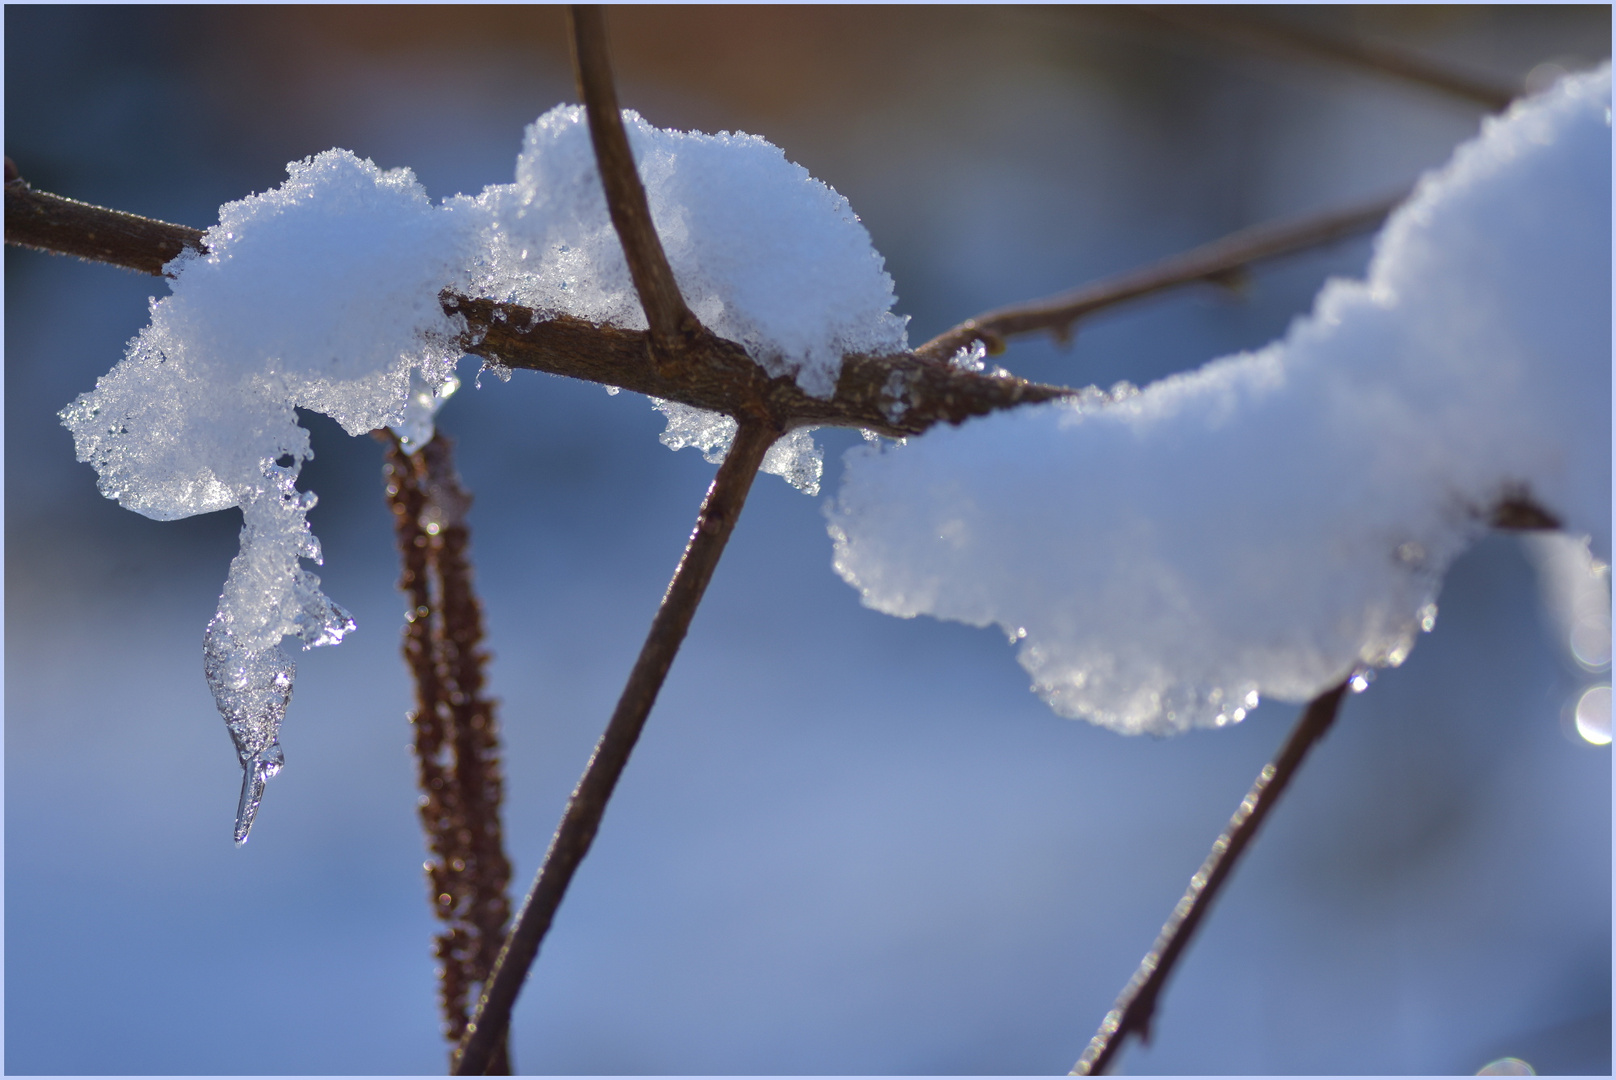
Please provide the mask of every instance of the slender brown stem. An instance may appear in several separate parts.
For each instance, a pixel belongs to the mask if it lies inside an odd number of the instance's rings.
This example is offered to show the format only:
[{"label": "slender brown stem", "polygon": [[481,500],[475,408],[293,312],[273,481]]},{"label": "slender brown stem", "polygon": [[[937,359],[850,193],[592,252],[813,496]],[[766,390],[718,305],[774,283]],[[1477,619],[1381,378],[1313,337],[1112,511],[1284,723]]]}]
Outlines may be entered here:
[{"label": "slender brown stem", "polygon": [[[416,708],[411,717],[421,797],[418,809],[432,859],[425,864],[431,905],[445,929],[436,938],[441,1006],[450,1047],[458,1046],[468,1022],[468,1005],[491,973],[509,918],[509,863],[504,853],[499,809],[503,793],[495,704],[484,695],[482,612],[472,586],[465,513],[472,500],[459,483],[450,440],[440,432],[414,453],[407,453],[397,436],[385,431],[376,433],[387,445],[386,488],[402,562],[401,587],[409,599],[403,650],[416,687]],[[490,1063],[490,1073],[510,1074],[509,1055],[502,1040]]]},{"label": "slender brown stem", "polygon": [[97,261],[157,276],[163,275],[165,265],[188,249],[204,253],[203,231],[108,209],[51,194],[33,191],[22,179],[8,179],[5,188],[5,243]]},{"label": "slender brown stem", "polygon": [[630,273],[647,318],[653,363],[664,369],[676,365],[685,352],[689,342],[702,328],[684,301],[652,221],[647,200],[624,129],[613,80],[606,35],[604,9],[598,5],[573,5],[570,9],[577,83],[586,107],[591,136],[611,219],[621,242]]},{"label": "slender brown stem", "polygon": [[961,323],[914,350],[917,356],[941,360],[981,339],[993,353],[1002,350],[1006,338],[1047,330],[1063,340],[1077,319],[1107,307],[1189,283],[1224,280],[1251,264],[1315,247],[1377,226],[1407,196],[1406,192],[1358,206],[1333,211],[1290,222],[1268,223],[1245,229],[1170,258],[1048,298],[996,309]]},{"label": "slender brown stem", "polygon": [[506,940],[454,1062],[454,1075],[480,1075],[486,1073],[493,1051],[509,1025],[511,1009],[573,875],[591,845],[611,795],[642,729],[736,522],[764,456],[780,431],[770,423],[743,417],[733,443],[704,500],[693,531],[614,712],[569,801],[540,870]]},{"label": "slender brown stem", "polygon": [[1154,943],[1072,1071],[1072,1075],[1102,1075],[1131,1032],[1148,1041],[1153,1013],[1164,985],[1214,900],[1273,806],[1299,768],[1309,751],[1324,737],[1336,718],[1347,684],[1343,683],[1309,702],[1276,759],[1265,766],[1195,876]]},{"label": "slender brown stem", "polygon": [[1159,7],[1142,9],[1153,21],[1246,49],[1308,61],[1329,61],[1396,78],[1479,104],[1493,111],[1508,107],[1518,90],[1457,72],[1402,49],[1319,32],[1273,20],[1244,17],[1223,8]]}]

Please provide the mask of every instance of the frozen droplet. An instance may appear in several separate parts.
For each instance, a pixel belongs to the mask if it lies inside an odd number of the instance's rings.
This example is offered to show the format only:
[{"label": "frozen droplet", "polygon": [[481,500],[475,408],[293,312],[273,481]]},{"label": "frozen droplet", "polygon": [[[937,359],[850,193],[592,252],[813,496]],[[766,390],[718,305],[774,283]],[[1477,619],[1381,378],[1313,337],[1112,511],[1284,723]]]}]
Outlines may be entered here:
[{"label": "frozen droplet", "polygon": [[1611,744],[1612,691],[1610,685],[1600,685],[1586,689],[1578,700],[1575,710],[1575,723],[1578,734],[1588,743],[1598,746]]},{"label": "frozen droplet", "polygon": [[243,769],[243,780],[234,829],[234,841],[238,847],[244,844],[249,837],[268,780],[276,776],[284,765],[284,755],[279,744],[275,743],[255,756]]},{"label": "frozen droplet", "polygon": [[506,365],[485,358],[483,363],[474,381],[475,389],[481,389],[481,378],[484,373],[491,373],[502,382],[509,382],[512,376],[512,369]]},{"label": "frozen droplet", "polygon": [[620,393],[620,388],[616,386],[606,385],[604,388],[609,396],[615,396]]},{"label": "frozen droplet", "polygon": [[1375,674],[1373,670],[1368,668],[1359,668],[1349,677],[1348,684],[1350,690],[1355,694],[1363,693],[1374,680]]},{"label": "frozen droplet", "polygon": [[1432,632],[1436,624],[1438,613],[1438,606],[1433,602],[1428,602],[1420,608],[1417,614],[1421,631],[1427,633]]}]

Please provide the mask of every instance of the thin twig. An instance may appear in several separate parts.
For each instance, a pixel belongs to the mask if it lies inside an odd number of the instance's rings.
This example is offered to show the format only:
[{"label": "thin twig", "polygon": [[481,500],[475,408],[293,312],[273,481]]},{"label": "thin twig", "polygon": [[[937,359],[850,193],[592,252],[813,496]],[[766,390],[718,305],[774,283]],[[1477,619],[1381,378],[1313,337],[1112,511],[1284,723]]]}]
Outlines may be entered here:
[{"label": "thin twig", "polygon": [[999,308],[963,322],[913,350],[919,357],[942,360],[981,339],[992,353],[1002,351],[1006,338],[1047,330],[1064,341],[1076,320],[1098,310],[1164,290],[1195,282],[1224,280],[1248,265],[1325,244],[1375,227],[1408,195],[1404,193],[1290,222],[1268,223],[1248,228],[1158,262],[1045,299]]},{"label": "thin twig", "polygon": [[[440,432],[414,453],[406,453],[396,434],[377,432],[387,445],[386,486],[402,561],[401,587],[409,598],[403,651],[415,682],[417,706],[411,717],[421,794],[419,812],[432,859],[425,865],[433,911],[446,927],[436,938],[444,1032],[452,1048],[459,1044],[468,1022],[468,1006],[491,973],[511,913],[507,892],[511,869],[504,852],[499,808],[503,793],[495,704],[484,696],[482,612],[472,587],[465,513],[471,502],[455,470],[451,441]],[[510,1074],[509,1055],[502,1040],[488,1070],[501,1076]]]},{"label": "thin twig", "polygon": [[1141,9],[1153,21],[1240,47],[1284,57],[1334,62],[1407,81],[1479,104],[1490,110],[1503,110],[1520,91],[1452,70],[1403,49],[1323,33],[1269,19],[1252,19],[1221,8],[1158,7]]},{"label": "thin twig", "polygon": [[1274,762],[1265,766],[1195,876],[1154,943],[1070,1074],[1075,1075],[1102,1075],[1131,1032],[1148,1042],[1153,1014],[1162,988],[1214,900],[1262,823],[1312,747],[1322,739],[1334,721],[1348,683],[1343,683],[1310,701]]},{"label": "thin twig", "polygon": [[647,200],[623,126],[608,54],[604,10],[598,5],[573,5],[569,10],[573,33],[575,71],[580,94],[586,107],[591,137],[611,219],[621,242],[630,273],[648,321],[652,360],[660,369],[675,366],[702,327],[683,299],[652,221]]},{"label": "thin twig", "polygon": [[[163,222],[32,190],[24,180],[8,178],[5,187],[5,243],[114,265],[161,277],[166,265],[188,249],[204,253],[203,230]],[[14,168],[7,157],[8,171]]]},{"label": "thin twig", "polygon": [[743,419],[730,449],[705,498],[694,529],[610,721],[568,803],[541,868],[506,940],[453,1067],[454,1075],[480,1075],[486,1072],[492,1051],[508,1027],[512,1006],[574,873],[592,843],[608,801],[635,744],[732,531],[765,453],[780,432],[772,424],[754,419]]}]

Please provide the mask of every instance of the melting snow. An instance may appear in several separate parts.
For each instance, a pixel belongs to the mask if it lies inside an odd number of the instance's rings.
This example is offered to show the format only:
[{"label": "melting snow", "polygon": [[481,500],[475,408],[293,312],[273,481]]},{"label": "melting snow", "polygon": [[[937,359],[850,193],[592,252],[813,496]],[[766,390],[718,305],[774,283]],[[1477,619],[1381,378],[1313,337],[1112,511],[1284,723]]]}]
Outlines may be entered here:
[{"label": "melting snow", "polygon": [[1304,701],[1365,665],[1398,665],[1435,618],[1434,598],[1446,567],[1485,526],[1484,516],[1500,498],[1527,493],[1609,562],[1611,503],[1611,165],[1609,65],[1492,118],[1388,220],[1365,281],[1331,281],[1283,340],[1134,392],[1130,387],[969,421],[889,448],[854,448],[830,519],[837,571],[878,611],[1003,627],[1039,692],[1055,710],[1125,731],[1162,733],[1241,720],[1260,695]]},{"label": "melting snow", "polygon": [[[355,625],[301,562],[321,559],[305,517],[316,498],[294,486],[310,445],[293,408],[324,412],[353,434],[391,425],[410,446],[430,440],[434,411],[454,389],[460,324],[444,315],[437,296],[444,287],[519,301],[542,311],[643,328],[643,320],[606,209],[581,107],[558,107],[529,127],[515,182],[433,205],[408,169],[384,171],[344,149],[289,164],[287,182],[271,191],[225,205],[205,239],[208,255],[186,254],[172,263],[172,294],[151,304],[151,320],[115,368],[60,415],[74,435],[79,459],[95,465],[102,493],[149,517],[167,520],[236,506],[244,513],[241,544],[205,638],[205,673],[245,770],[235,839],[245,841],[265,785],[284,762],[278,736],[296,668],[279,644],[289,634],[308,647],[337,642]],[[809,394],[832,393],[843,351],[890,352],[905,348],[904,321],[891,313],[892,283],[847,201],[759,137],[662,132],[627,111],[624,116],[656,223],[687,301],[709,328],[742,344],[771,375],[792,375]],[[822,463],[811,436],[800,430],[779,441],[764,466],[804,490],[816,492]],[[719,431],[698,437],[711,459],[731,437]],[[675,427],[690,422],[664,405]]]}]

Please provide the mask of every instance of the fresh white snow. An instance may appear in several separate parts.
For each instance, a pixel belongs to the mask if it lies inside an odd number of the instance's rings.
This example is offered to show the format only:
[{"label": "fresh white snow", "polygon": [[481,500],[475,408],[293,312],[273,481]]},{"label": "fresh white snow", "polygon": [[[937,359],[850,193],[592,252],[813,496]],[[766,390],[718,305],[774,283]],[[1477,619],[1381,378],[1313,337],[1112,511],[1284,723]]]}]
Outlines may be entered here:
[{"label": "fresh white snow", "polygon": [[[608,215],[581,107],[563,105],[530,125],[513,183],[433,205],[408,169],[384,170],[341,149],[289,164],[285,184],[225,206],[204,239],[209,253],[176,259],[170,296],[151,302],[151,322],[131,343],[122,362],[60,414],[105,495],[151,518],[168,520],[235,506],[243,511],[242,543],[205,636],[205,673],[245,771],[235,839],[245,841],[266,782],[284,762],[277,735],[290,697],[296,665],[279,647],[284,635],[300,638],[305,648],[340,641],[354,621],[325,595],[303,560],[321,561],[305,517],[316,497],[294,487],[310,445],[293,409],[324,412],[353,435],[391,425],[411,447],[431,439],[434,412],[454,389],[460,322],[443,315],[438,296],[445,287],[520,302],[547,316],[564,314],[641,329],[645,325]],[[755,135],[662,132],[627,111],[623,114],[658,228],[686,300],[710,329],[740,342],[771,375],[792,375],[808,393],[830,396],[844,351],[895,352],[907,347],[903,320],[892,314],[892,284],[863,227],[840,196]],[[810,434],[798,430],[779,441],[763,467],[815,493],[823,463]],[[732,438],[733,420],[665,404],[673,446],[686,426],[711,460]],[[485,369],[506,380],[510,370],[490,363]]]},{"label": "fresh white snow", "polygon": [[922,614],[1005,630],[1038,691],[1056,711],[1128,732],[1164,733],[1239,721],[1261,696],[1304,701],[1364,666],[1398,665],[1435,618],[1435,595],[1447,566],[1485,527],[1486,514],[1500,499],[1525,493],[1609,562],[1611,504],[1611,161],[1609,65],[1492,118],[1388,220],[1365,281],[1331,281],[1282,341],[1137,390],[1127,386],[934,430],[901,446],[850,450],[843,486],[829,514],[837,570],[873,609],[905,617]]},{"label": "fresh white snow", "polygon": [[[708,329],[742,345],[771,376],[792,375],[806,394],[831,397],[844,353],[894,353],[907,348],[905,320],[889,311],[896,299],[882,260],[846,200],[762,138],[740,133],[705,134],[657,129],[631,110],[623,110],[623,120],[664,250],[687,304]],[[557,106],[528,128],[513,185],[488,188],[477,202],[491,217],[486,254],[473,285],[476,294],[635,329],[647,326],[605,203],[582,106]]]}]

